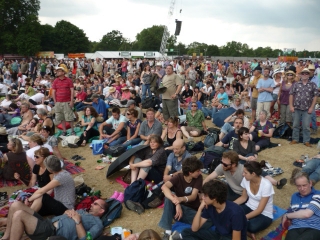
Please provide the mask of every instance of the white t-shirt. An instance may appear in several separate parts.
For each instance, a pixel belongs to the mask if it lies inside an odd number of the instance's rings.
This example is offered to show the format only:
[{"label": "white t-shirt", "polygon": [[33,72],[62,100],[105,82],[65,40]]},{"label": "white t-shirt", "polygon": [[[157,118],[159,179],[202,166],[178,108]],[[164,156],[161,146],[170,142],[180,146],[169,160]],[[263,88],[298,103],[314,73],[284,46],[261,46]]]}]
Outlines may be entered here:
[{"label": "white t-shirt", "polygon": [[205,93],[209,93],[212,89],[212,87],[211,85],[208,89],[207,86],[205,86],[201,89],[203,89]]},{"label": "white t-shirt", "polygon": [[8,86],[4,85],[6,84],[1,84],[0,82],[0,92],[6,94],[8,93]]},{"label": "white t-shirt", "polygon": [[40,146],[36,146],[26,151],[27,158],[28,157],[29,157],[34,161],[35,161],[34,156],[34,152],[40,148],[40,147],[44,147],[48,148],[50,152],[53,152],[53,150],[51,146],[46,143],[44,145]]},{"label": "white t-shirt", "polygon": [[5,108],[9,108],[9,105],[13,102],[10,100],[5,99],[1,102],[0,106]]},{"label": "white t-shirt", "polygon": [[109,93],[110,86],[109,88],[109,86],[105,86],[107,87],[103,88],[103,95],[107,95],[105,94]]},{"label": "white t-shirt", "polygon": [[112,124],[112,129],[116,130],[118,128],[119,124],[123,122],[126,123],[127,120],[126,120],[125,116],[124,116],[120,114],[120,116],[118,120],[116,120],[112,115],[108,120],[107,118],[106,123],[111,124]]},{"label": "white t-shirt", "polygon": [[25,82],[26,84],[25,79],[28,77],[25,75],[21,75],[23,76],[18,78],[18,82],[22,83],[21,84],[21,86],[25,86]]},{"label": "white t-shirt", "polygon": [[42,93],[37,93],[31,97],[29,98],[31,99],[38,103],[42,102],[43,97],[44,99],[44,94]]},{"label": "white t-shirt", "polygon": [[261,177],[261,181],[259,189],[256,195],[253,194],[250,189],[250,181],[247,181],[244,177],[241,183],[241,186],[245,189],[246,189],[248,197],[249,197],[247,202],[246,204],[250,209],[255,210],[258,208],[260,202],[262,197],[269,197],[268,201],[262,213],[263,215],[273,219],[273,200],[274,190],[272,184],[267,180],[263,177]]}]

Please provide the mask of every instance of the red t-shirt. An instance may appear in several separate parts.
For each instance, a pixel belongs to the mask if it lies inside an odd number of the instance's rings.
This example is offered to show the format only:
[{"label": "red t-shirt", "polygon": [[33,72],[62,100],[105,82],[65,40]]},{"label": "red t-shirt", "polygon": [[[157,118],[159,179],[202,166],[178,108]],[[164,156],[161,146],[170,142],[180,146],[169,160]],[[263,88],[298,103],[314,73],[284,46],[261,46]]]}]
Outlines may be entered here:
[{"label": "red t-shirt", "polygon": [[86,99],[87,95],[84,91],[81,92],[76,94],[76,98],[81,99],[79,100],[84,101]]},{"label": "red t-shirt", "polygon": [[72,79],[65,77],[61,80],[60,78],[56,78],[53,83],[52,88],[53,89],[56,91],[55,94],[56,102],[70,102],[71,100],[71,88],[75,87],[73,85]]}]

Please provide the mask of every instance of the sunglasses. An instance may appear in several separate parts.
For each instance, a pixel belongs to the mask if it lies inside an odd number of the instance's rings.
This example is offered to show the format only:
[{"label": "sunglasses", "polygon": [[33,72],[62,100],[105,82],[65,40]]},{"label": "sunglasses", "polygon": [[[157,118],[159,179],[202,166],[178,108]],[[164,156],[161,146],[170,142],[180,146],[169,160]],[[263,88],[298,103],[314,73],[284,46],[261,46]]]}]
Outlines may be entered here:
[{"label": "sunglasses", "polygon": [[130,113],[126,113],[126,115],[130,116],[131,114]]},{"label": "sunglasses", "polygon": [[103,207],[99,204],[97,202],[93,202],[93,205],[98,206],[103,209]]},{"label": "sunglasses", "polygon": [[233,164],[228,164],[221,162],[221,163],[224,167],[228,167],[229,166]]},{"label": "sunglasses", "polygon": [[37,155],[34,155],[34,159],[35,158],[37,159],[41,157]]},{"label": "sunglasses", "polygon": [[191,107],[197,107],[197,105],[191,105]]},{"label": "sunglasses", "polygon": [[309,75],[309,73],[308,72],[305,72],[301,73],[301,75]]}]

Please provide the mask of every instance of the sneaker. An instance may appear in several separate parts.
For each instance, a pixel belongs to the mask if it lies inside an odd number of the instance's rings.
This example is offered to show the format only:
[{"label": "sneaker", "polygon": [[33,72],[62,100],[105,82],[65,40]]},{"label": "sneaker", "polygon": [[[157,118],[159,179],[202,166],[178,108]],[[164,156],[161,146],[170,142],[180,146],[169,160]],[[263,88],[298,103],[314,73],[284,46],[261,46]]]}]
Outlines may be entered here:
[{"label": "sneaker", "polygon": [[[132,200],[127,200],[126,203],[126,205],[130,211],[131,210],[137,212],[139,215],[145,211],[144,207],[140,204],[141,203],[130,201]],[[169,234],[167,239],[169,240]]]},{"label": "sneaker", "polygon": [[201,172],[204,174],[208,174],[209,172],[209,170],[205,168],[201,169]]},{"label": "sneaker", "polygon": [[124,202],[124,193],[122,193],[120,192],[118,197],[115,199],[122,203]]},{"label": "sneaker", "polygon": [[115,199],[117,199],[118,198],[120,193],[117,191],[116,190],[110,198]]},{"label": "sneaker", "polygon": [[164,233],[163,238],[162,236],[162,240],[170,240],[170,235],[168,233]]},{"label": "sneaker", "polygon": [[169,240],[180,240],[183,238],[180,237],[180,233],[176,231],[175,230],[171,236],[170,236]]}]

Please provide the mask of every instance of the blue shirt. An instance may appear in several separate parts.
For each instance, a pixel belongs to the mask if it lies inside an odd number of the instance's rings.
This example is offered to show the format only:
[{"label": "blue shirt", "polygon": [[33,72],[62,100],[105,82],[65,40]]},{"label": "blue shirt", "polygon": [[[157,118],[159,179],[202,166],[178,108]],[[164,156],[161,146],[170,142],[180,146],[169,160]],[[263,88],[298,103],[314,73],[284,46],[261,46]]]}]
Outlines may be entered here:
[{"label": "blue shirt", "polygon": [[103,114],[103,118],[106,119],[107,119],[107,115],[106,106],[105,102],[101,99],[99,97],[98,102],[99,103],[92,102],[92,107],[94,107],[98,114],[102,114],[101,113]]},{"label": "blue shirt", "polygon": [[305,209],[309,209],[313,211],[314,213],[310,218],[298,219],[292,219],[292,223],[289,227],[289,230],[297,228],[311,228],[315,229],[320,230],[320,191],[316,190],[312,187],[310,194],[306,196],[301,196],[299,192],[294,193],[292,196],[291,201],[290,208],[289,212],[292,212]]},{"label": "blue shirt", "polygon": [[236,131],[234,130],[233,130],[230,132],[225,136],[224,137],[221,141],[223,144],[229,144],[229,149],[232,150],[233,150],[233,144],[235,140],[238,140],[238,134],[234,132]]},{"label": "blue shirt", "polygon": [[[256,87],[257,89],[262,88],[270,88],[270,87],[274,88],[275,86],[274,80],[270,78],[266,80],[265,80],[262,78],[258,80],[258,83]],[[272,92],[264,91],[263,92],[259,92],[258,98],[257,102],[271,102],[273,101]]]},{"label": "blue shirt", "polygon": [[241,240],[247,240],[247,220],[245,214],[243,210],[240,206],[235,203],[230,201],[226,201],[226,207],[222,212],[218,213],[213,205],[209,205],[208,208],[204,208],[202,212],[202,216],[201,217],[206,219],[210,219],[215,227],[215,231],[219,233],[220,235],[232,238],[232,231],[241,231]]},{"label": "blue shirt", "polygon": [[193,156],[187,151],[185,151],[183,155],[182,154],[182,158],[181,161],[178,161],[178,157],[175,156],[173,152],[169,154],[168,159],[167,157],[167,162],[166,166],[170,166],[172,171],[173,169],[176,172],[180,171],[182,168],[182,164],[185,158],[186,159],[188,157]]},{"label": "blue shirt", "polygon": [[[54,217],[51,221],[53,223],[58,221],[58,227],[57,225],[56,235],[58,236],[62,236],[69,240],[78,240],[75,221],[71,218],[70,218],[65,214],[62,215]],[[99,217],[95,216],[92,215],[83,210],[77,210],[77,211],[81,216],[81,221],[84,228],[86,232],[90,232],[92,236],[93,240],[99,237],[102,233],[103,227],[102,222]],[[82,237],[84,238],[80,238],[80,240],[85,240],[86,236]]]},{"label": "blue shirt", "polygon": [[228,96],[226,92],[222,93],[224,94],[219,93],[217,96],[218,99],[222,98],[222,100],[220,100],[220,104],[221,103],[224,105],[229,105]]},{"label": "blue shirt", "polygon": [[319,78],[317,76],[313,76],[310,80],[310,81],[315,83],[318,88],[319,86]]}]

